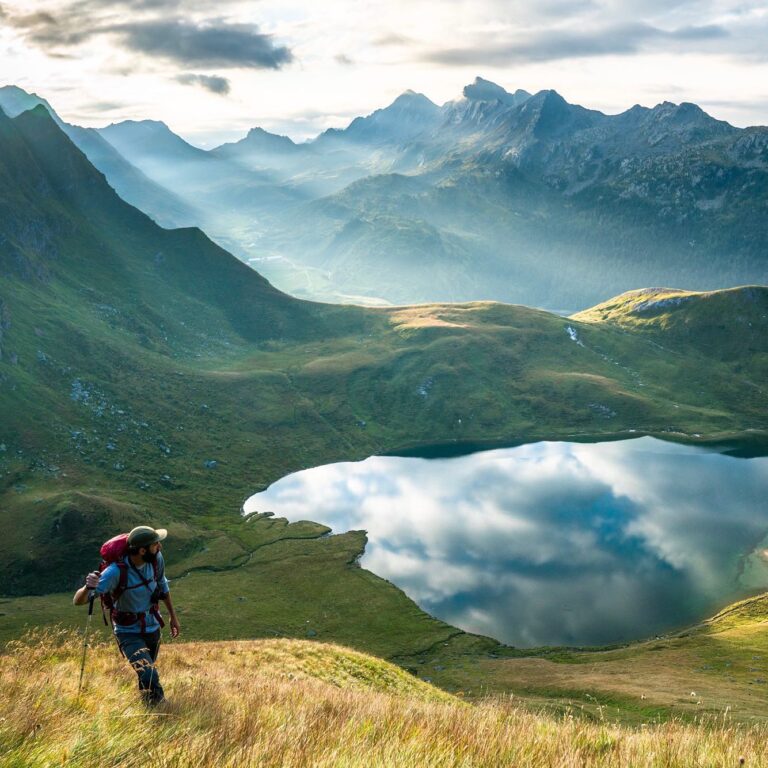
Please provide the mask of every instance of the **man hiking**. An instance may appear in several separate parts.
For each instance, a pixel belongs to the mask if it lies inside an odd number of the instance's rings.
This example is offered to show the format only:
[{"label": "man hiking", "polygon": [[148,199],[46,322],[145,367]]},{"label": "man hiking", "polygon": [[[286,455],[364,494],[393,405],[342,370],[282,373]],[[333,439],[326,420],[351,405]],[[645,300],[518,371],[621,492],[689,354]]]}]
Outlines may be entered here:
[{"label": "man hiking", "polygon": [[[100,596],[105,604],[111,608],[110,614],[119,648],[137,674],[139,689],[144,700],[150,706],[164,701],[164,694],[155,665],[159,649],[161,630],[164,623],[158,609],[158,600],[164,601],[170,615],[171,637],[179,636],[180,625],[171,601],[168,582],[165,576],[161,542],[168,535],[165,529],[154,529],[148,526],[139,526],[130,531],[119,545],[128,547],[126,551],[120,550],[117,558],[100,572],[94,571],[87,576],[85,585],[76,592],[72,602],[77,606],[89,603],[89,591],[93,589],[93,596]],[[102,554],[107,546],[121,537],[117,537],[102,547]]]}]

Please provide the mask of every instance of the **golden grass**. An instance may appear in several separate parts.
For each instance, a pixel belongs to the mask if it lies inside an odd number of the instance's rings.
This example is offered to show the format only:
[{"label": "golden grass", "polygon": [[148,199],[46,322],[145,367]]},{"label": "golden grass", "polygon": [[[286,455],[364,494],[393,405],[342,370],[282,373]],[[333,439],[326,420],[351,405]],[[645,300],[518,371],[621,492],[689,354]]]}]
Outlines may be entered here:
[{"label": "golden grass", "polygon": [[[768,629],[768,593],[762,593],[730,604],[702,624],[701,630],[708,632],[722,631],[733,627],[750,626],[759,626],[763,630]],[[767,557],[768,549],[761,553],[761,557]]]},{"label": "golden grass", "polygon": [[485,681],[487,692],[513,691],[530,703],[555,707],[586,705],[591,712],[601,702],[606,716],[626,723],[652,719],[653,711],[691,719],[695,717],[715,719],[724,715],[744,723],[768,723],[766,700],[768,671],[768,593],[739,601],[697,626],[671,635],[612,649],[562,653],[551,657],[504,658],[479,658],[462,669],[448,670],[435,676],[438,683],[448,686],[470,685],[472,679]]},{"label": "golden grass", "polygon": [[483,311],[495,306],[495,302],[473,302],[462,304],[426,304],[405,306],[386,310],[391,325],[397,330],[401,330],[432,327],[477,328],[484,324]]},{"label": "golden grass", "polygon": [[640,305],[650,301],[656,302],[668,299],[683,298],[694,296],[705,297],[722,292],[699,292],[680,289],[658,288],[656,289],[644,289],[628,291],[599,304],[569,316],[573,320],[584,322],[601,322],[622,317]]},{"label": "golden grass", "polygon": [[467,704],[417,680],[388,663],[339,647],[301,641],[250,641],[167,645],[162,648],[159,667],[169,701],[149,713],[138,703],[132,673],[113,645],[99,645],[89,649],[84,693],[77,697],[81,642],[78,636],[64,630],[41,633],[14,644],[0,660],[0,765],[26,767],[60,765],[90,767],[155,765],[233,768],[242,766],[339,768],[393,766],[399,768],[495,766],[737,766],[743,756],[746,765],[768,765],[768,728],[739,726],[724,718],[705,724],[671,722],[634,729],[603,723],[589,723],[568,714],[559,718],[528,712],[506,697]]}]

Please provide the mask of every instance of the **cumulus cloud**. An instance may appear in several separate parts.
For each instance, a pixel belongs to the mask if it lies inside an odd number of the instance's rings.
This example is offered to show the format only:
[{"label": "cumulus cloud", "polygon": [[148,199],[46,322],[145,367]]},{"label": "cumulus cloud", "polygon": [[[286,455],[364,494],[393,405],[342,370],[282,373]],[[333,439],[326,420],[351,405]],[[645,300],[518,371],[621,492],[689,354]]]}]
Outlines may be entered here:
[{"label": "cumulus cloud", "polygon": [[175,79],[180,83],[186,85],[197,85],[213,93],[220,95],[227,95],[230,91],[230,83],[228,79],[220,76],[199,74],[184,73],[179,75]]},{"label": "cumulus cloud", "polygon": [[[294,60],[290,49],[275,42],[272,35],[263,33],[256,24],[233,23],[218,19],[203,21],[192,21],[178,16],[149,18],[128,22],[117,21],[115,16],[100,14],[93,9],[102,6],[107,8],[107,3],[96,3],[92,2],[71,4],[56,12],[42,11],[25,14],[4,14],[8,24],[22,31],[29,41],[51,53],[57,53],[56,49],[76,46],[98,36],[113,36],[127,49],[153,57],[158,57],[188,66],[235,67],[262,69],[278,69]],[[147,9],[170,8],[176,3],[144,0],[130,5]]]},{"label": "cumulus cloud", "polygon": [[111,26],[103,31],[116,33],[128,48],[153,56],[163,57],[186,65],[263,68],[277,69],[293,60],[293,55],[287,47],[275,44],[271,35],[261,33],[256,25],[219,22],[199,24],[179,19],[166,20],[155,20]]}]

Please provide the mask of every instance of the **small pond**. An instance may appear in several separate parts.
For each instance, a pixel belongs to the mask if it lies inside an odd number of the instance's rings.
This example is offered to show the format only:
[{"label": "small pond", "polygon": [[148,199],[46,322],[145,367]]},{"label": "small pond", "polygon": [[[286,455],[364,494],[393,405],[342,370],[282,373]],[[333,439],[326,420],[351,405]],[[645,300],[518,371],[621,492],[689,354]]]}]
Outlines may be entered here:
[{"label": "small pond", "polygon": [[465,630],[483,634],[520,647],[544,645],[598,645],[649,637],[701,620],[729,602],[768,587],[768,458],[743,459],[647,438],[590,444],[545,442],[454,457],[430,459],[374,456],[365,460],[321,466],[287,476],[245,502],[245,512],[270,511],[291,521],[312,520],[330,526],[334,532],[365,528],[370,540],[360,565],[397,585],[427,612]]}]

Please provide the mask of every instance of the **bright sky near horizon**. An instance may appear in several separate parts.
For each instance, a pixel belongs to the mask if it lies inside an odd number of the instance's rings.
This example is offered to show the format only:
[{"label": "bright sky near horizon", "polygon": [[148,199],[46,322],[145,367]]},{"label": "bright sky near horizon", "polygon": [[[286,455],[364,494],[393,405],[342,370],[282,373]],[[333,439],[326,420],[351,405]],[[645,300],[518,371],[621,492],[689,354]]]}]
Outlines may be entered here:
[{"label": "bright sky near horizon", "polygon": [[694,101],[712,115],[740,126],[768,123],[768,6],[761,0],[423,0],[258,0],[0,0],[0,60],[4,84],[13,84],[46,98],[65,121],[95,127],[126,119],[160,119],[191,142],[207,147],[240,138],[254,125],[301,140],[387,105],[407,88],[423,93],[439,104],[458,96],[463,86],[481,75],[512,91],[554,88],[569,101],[614,114],[638,103],[651,106],[662,101]]}]

